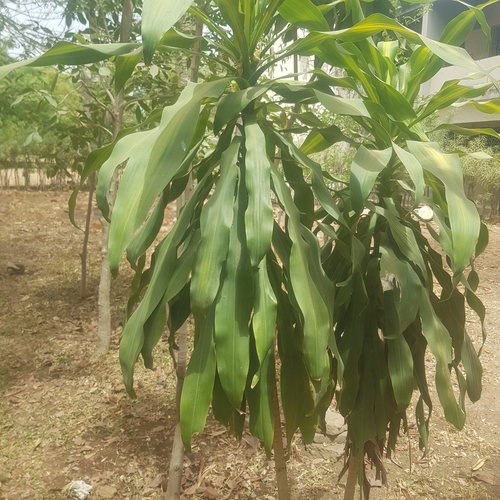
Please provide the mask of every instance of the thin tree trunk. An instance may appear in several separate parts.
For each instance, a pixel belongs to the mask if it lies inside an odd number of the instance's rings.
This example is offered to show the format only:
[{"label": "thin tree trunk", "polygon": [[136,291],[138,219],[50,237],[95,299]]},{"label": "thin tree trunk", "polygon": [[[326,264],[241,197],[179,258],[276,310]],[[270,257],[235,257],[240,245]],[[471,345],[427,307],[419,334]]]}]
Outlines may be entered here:
[{"label": "thin tree trunk", "polygon": [[[102,247],[101,254],[102,258],[100,282],[99,287],[97,345],[96,351],[98,355],[104,355],[109,351],[111,340],[111,303],[110,299],[111,287],[111,275],[108,263],[108,251],[109,225],[108,221],[101,217],[102,233]],[[131,32],[133,6],[131,0],[124,0],[120,28],[120,42],[125,43],[129,41]],[[115,98],[113,104],[113,138],[116,138],[122,126],[124,95],[122,89]],[[111,215],[116,195],[118,175],[118,170],[116,170],[112,180],[108,200],[110,207],[109,213]]]},{"label": "thin tree trunk", "polygon": [[90,227],[93,210],[93,195],[95,188],[95,172],[89,177],[89,188],[88,203],[84,236],[81,257],[82,272],[81,285],[81,297],[82,299],[86,297],[87,289],[87,262],[88,244],[90,231]]},{"label": "thin tree trunk", "polygon": [[358,477],[358,467],[359,455],[354,445],[351,445],[351,453],[349,459],[349,465],[347,478],[346,483],[346,487],[344,495],[344,500],[354,500],[356,488]]},{"label": "thin tree trunk", "polygon": [[274,412],[274,434],[273,445],[276,476],[276,480],[278,491],[278,500],[290,500],[285,454],[283,444],[283,439],[281,425],[280,409],[278,396],[277,383],[275,379],[274,396],[273,394]]},{"label": "thin tree trunk", "polygon": [[29,165],[28,167],[29,163],[28,161],[25,157],[24,179],[25,177],[25,190],[29,190],[30,184]]},{"label": "thin tree trunk", "polygon": [[187,361],[187,324],[185,324],[179,329],[178,336],[178,345],[179,349],[177,359],[177,368],[176,373],[177,377],[176,394],[176,405],[177,423],[175,429],[168,476],[168,483],[165,495],[165,500],[180,500],[180,491],[183,471],[184,446],[181,438],[180,417],[180,400],[185,376]]},{"label": "thin tree trunk", "polygon": [[[178,330],[178,344],[179,350],[177,358],[177,367],[176,404],[177,422],[175,430],[168,476],[168,483],[165,495],[165,500],[179,500],[183,469],[184,447],[181,437],[180,418],[180,403],[187,362],[187,322]],[[190,80],[196,83],[198,79],[200,60],[198,53],[201,49],[201,45],[198,41],[194,47],[195,54],[192,59]],[[177,200],[177,217],[186,201],[189,197],[193,188],[193,182],[191,176],[184,192]],[[203,23],[197,19],[195,27],[195,36],[202,36]]]}]

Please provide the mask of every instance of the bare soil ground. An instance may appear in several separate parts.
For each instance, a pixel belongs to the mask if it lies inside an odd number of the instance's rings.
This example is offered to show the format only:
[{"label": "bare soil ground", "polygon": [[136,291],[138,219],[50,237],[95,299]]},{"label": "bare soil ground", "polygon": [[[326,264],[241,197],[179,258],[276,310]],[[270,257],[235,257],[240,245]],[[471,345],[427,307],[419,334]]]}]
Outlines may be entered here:
[{"label": "bare soil ground", "polygon": [[[113,283],[113,339],[110,355],[100,359],[94,358],[99,264],[100,225],[96,213],[91,225],[89,297],[80,299],[80,255],[83,235],[69,224],[66,211],[68,192],[33,192],[0,189],[0,500],[68,498],[64,487],[72,480],[82,480],[94,487],[90,498],[141,499],[160,499],[168,465],[174,427],[174,376],[166,342],[161,341],[155,352],[158,369],[154,372],[137,367],[138,399],[128,399],[121,381],[117,352],[129,276],[126,270]],[[490,226],[490,246],[477,265],[482,280],[478,291],[486,305],[489,337],[483,350],[484,388],[482,400],[473,405],[469,403],[467,424],[460,433],[444,421],[437,404],[432,423],[429,456],[422,460],[413,415],[409,411],[410,433],[400,439],[398,455],[386,461],[389,486],[373,488],[372,499],[500,499],[500,227]],[[273,463],[268,461],[259,443],[246,433],[240,444],[211,418],[204,434],[195,438],[192,452],[185,457],[182,499],[188,500],[200,498],[273,500],[276,496]],[[342,498],[345,479],[337,481],[342,465],[342,433],[336,439],[318,436],[316,445],[304,447],[299,436],[293,442],[288,465],[294,499],[322,500]],[[471,315],[468,326],[477,346],[481,337],[478,320]],[[6,266],[18,262],[26,267],[23,275],[8,275]],[[77,210],[78,221],[83,224],[84,195]]]}]

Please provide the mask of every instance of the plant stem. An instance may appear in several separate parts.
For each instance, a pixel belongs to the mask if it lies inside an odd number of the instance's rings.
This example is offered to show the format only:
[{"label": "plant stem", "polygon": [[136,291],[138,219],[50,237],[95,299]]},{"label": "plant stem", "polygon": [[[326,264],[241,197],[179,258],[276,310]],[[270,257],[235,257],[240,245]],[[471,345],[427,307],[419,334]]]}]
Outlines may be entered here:
[{"label": "plant stem", "polygon": [[349,465],[347,478],[345,491],[344,496],[344,500],[354,500],[355,493],[358,476],[358,466],[359,456],[358,451],[355,446],[351,442],[351,453],[349,459]]},{"label": "plant stem", "polygon": [[165,496],[165,500],[178,500],[180,497],[180,492],[183,469],[184,447],[181,437],[181,431],[179,419],[180,401],[186,369],[187,361],[187,325],[186,323],[179,329],[178,344],[179,349],[177,359],[177,366],[176,373],[177,377],[176,394],[176,413],[177,423],[175,429],[168,476],[168,484]]},{"label": "plant stem", "polygon": [[281,427],[280,411],[277,386],[277,383],[275,379],[274,396],[273,395],[274,410],[274,437],[273,444],[277,486],[278,490],[278,500],[289,500],[290,498],[288,483],[287,472]]},{"label": "plant stem", "polygon": [[[108,243],[110,226],[108,221],[101,217],[102,231],[102,248],[101,253],[102,259],[101,270],[101,274],[99,286],[98,311],[98,338],[96,351],[98,355],[104,355],[109,351],[111,339],[111,305],[110,301],[111,283],[111,275],[108,263]],[[120,43],[125,43],[129,41],[131,31],[132,15],[133,6],[131,0],[123,0],[122,18],[120,26]],[[112,104],[113,138],[116,138],[122,126],[124,103],[124,94],[122,89],[115,98]],[[115,170],[112,180],[108,200],[110,207],[110,216],[116,198],[118,175],[118,170]]]},{"label": "plant stem", "polygon": [[83,246],[82,244],[81,263],[82,267],[81,290],[81,297],[82,299],[86,297],[87,285],[87,263],[88,245],[90,230],[90,226],[93,210],[93,196],[95,188],[95,173],[92,173],[89,179],[89,191],[87,212],[85,228]]}]

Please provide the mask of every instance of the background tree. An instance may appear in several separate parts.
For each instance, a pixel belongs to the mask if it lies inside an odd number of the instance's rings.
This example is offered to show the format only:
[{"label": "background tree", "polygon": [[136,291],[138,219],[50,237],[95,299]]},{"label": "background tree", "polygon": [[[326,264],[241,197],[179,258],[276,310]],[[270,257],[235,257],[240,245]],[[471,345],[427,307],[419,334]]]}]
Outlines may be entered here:
[{"label": "background tree", "polygon": [[39,170],[41,176],[53,177],[56,173],[61,172],[69,174],[76,155],[71,150],[71,144],[66,132],[72,124],[71,116],[81,106],[78,94],[67,75],[62,75],[49,68],[41,70],[31,71],[22,70],[0,82],[0,128],[2,139],[0,146],[0,164],[2,168],[18,169],[24,167],[27,187],[29,186],[29,172],[34,168]]}]

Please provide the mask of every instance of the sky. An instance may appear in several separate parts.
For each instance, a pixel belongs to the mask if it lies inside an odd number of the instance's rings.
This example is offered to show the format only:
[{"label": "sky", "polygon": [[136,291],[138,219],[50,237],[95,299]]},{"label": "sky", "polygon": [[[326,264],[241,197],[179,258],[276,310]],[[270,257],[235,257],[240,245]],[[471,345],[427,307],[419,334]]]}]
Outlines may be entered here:
[{"label": "sky", "polygon": [[[50,35],[41,29],[37,30],[32,28],[37,24],[49,30],[53,33],[53,38],[62,39],[67,29],[63,15],[63,8],[53,4],[49,1],[34,0],[23,2],[4,1],[0,0],[0,21],[4,19],[4,28],[1,34],[2,38],[10,38],[13,45],[8,51],[12,57],[17,57],[25,55],[33,55],[41,52],[41,48],[31,48],[30,45],[35,45],[45,41]],[[33,50],[34,54],[27,54],[26,50],[31,53]],[[21,37],[17,31],[21,29]]]}]

